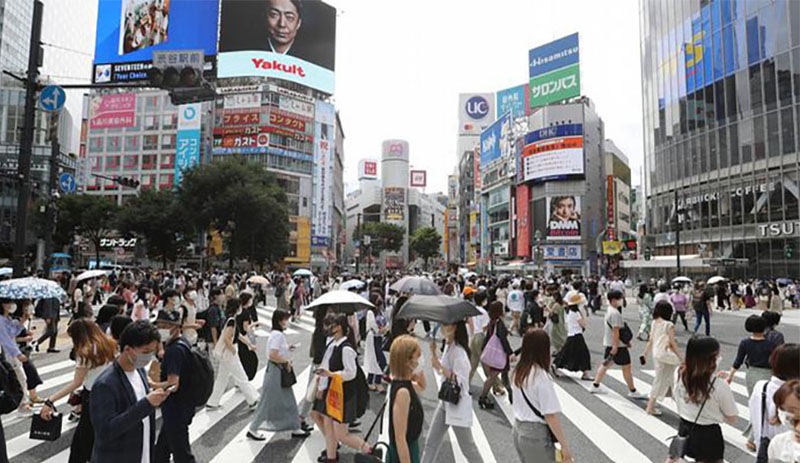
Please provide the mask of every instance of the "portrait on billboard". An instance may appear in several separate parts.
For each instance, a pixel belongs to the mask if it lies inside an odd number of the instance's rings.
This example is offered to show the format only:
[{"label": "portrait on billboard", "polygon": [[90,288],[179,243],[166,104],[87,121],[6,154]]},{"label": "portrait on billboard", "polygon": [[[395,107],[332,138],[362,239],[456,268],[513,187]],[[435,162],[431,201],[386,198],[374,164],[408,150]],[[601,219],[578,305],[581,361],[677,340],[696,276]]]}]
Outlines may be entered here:
[{"label": "portrait on billboard", "polygon": [[120,31],[121,35],[119,43],[120,48],[119,53],[120,55],[163,43],[168,40],[169,9],[170,0],[125,0],[123,4]]},{"label": "portrait on billboard", "polygon": [[548,217],[546,236],[548,240],[580,240],[581,236],[581,222],[580,197],[572,196],[556,196],[548,198],[548,209],[547,213]]},{"label": "portrait on billboard", "polygon": [[243,51],[262,51],[294,57],[332,71],[335,67],[335,37],[336,9],[318,0],[222,0],[221,25],[219,45],[220,53]]}]

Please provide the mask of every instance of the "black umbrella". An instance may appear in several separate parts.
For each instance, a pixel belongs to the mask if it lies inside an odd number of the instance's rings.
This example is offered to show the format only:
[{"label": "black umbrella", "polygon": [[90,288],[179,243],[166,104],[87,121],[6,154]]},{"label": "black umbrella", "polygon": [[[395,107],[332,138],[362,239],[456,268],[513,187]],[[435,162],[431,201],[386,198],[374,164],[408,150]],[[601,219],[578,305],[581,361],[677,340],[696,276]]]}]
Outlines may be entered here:
[{"label": "black umbrella", "polygon": [[400,293],[410,293],[416,295],[438,295],[442,294],[439,288],[433,281],[423,277],[413,276],[407,276],[402,278],[389,287],[390,289]]},{"label": "black umbrella", "polygon": [[470,317],[480,315],[480,310],[471,303],[465,300],[443,295],[414,295],[400,308],[397,314],[397,318],[423,320],[452,324]]}]

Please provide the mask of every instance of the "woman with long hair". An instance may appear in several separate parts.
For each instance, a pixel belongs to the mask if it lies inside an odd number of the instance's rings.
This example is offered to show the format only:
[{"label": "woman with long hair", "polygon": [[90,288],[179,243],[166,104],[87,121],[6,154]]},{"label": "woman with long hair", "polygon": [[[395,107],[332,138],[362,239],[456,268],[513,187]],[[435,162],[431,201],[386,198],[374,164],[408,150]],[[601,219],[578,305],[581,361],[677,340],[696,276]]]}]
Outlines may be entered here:
[{"label": "woman with long hair", "polygon": [[422,463],[431,463],[436,461],[442,441],[449,428],[453,430],[463,454],[470,463],[484,461],[474,441],[471,429],[473,418],[472,400],[469,392],[470,350],[466,325],[463,320],[454,324],[442,324],[442,332],[445,342],[445,349],[440,359],[436,341],[431,339],[430,346],[432,367],[441,377],[442,382],[448,381],[455,381],[460,387],[459,399],[457,404],[440,400],[430,424],[424,449],[422,455]]},{"label": "woman with long hair", "polygon": [[389,365],[392,381],[389,396],[389,448],[386,463],[420,463],[419,438],[422,431],[424,420],[424,411],[417,393],[425,389],[424,374],[417,371],[422,354],[420,346],[416,339],[408,335],[402,335],[394,340],[390,352]]},{"label": "woman with long hair", "polygon": [[96,323],[84,318],[73,321],[69,326],[67,331],[72,341],[76,364],[73,380],[46,400],[39,415],[46,420],[51,419],[55,409],[53,404],[62,398],[67,396],[82,386],[83,388],[80,394],[83,413],[80,414],[80,419],[74,433],[70,449],[69,463],[85,463],[90,461],[94,442],[94,432],[89,411],[93,383],[104,369],[114,361],[117,350],[116,342],[104,334]]},{"label": "woman with long hair", "polygon": [[708,336],[696,335],[688,340],[685,355],[685,359],[678,372],[673,390],[680,421],[678,432],[680,436],[687,437],[686,456],[692,457],[699,463],[713,463],[722,462],[724,458],[724,442],[720,425],[723,421],[731,425],[735,424],[738,416],[738,410],[729,384],[725,380],[727,372],[717,372],[720,359],[720,346],[718,340]]},{"label": "woman with long hair", "polygon": [[758,446],[757,450],[759,455],[766,455],[768,450],[760,447],[783,431],[780,424],[771,419],[776,416],[777,409],[773,399],[776,393],[782,385],[789,381],[800,379],[800,344],[789,343],[780,345],[774,349],[770,357],[770,362],[772,375],[769,380],[759,381],[754,387],[749,399],[749,408],[753,434],[753,440]]},{"label": "woman with long hair", "polygon": [[[315,324],[315,328],[312,334],[309,355],[312,359],[310,367],[310,372],[315,372],[319,367],[322,362],[327,346],[327,335],[324,322],[328,311],[327,307],[317,307],[314,312]],[[313,400],[307,400],[308,392],[302,399],[298,407],[298,409],[301,420],[300,426],[302,430],[310,432],[313,428],[306,420],[311,412]],[[312,388],[316,391],[318,379],[316,375],[310,373],[307,389]]]},{"label": "woman with long hair", "polygon": [[550,367],[550,342],[547,333],[543,329],[534,328],[527,331],[523,338],[519,360],[513,372],[512,389],[513,400],[512,409],[515,420],[513,427],[513,442],[522,463],[556,462],[556,453],[555,442],[560,442],[562,461],[569,462],[573,461],[572,453],[561,425],[559,415],[561,409],[552,378],[548,374]]},{"label": "woman with long hair", "polygon": [[[490,409],[494,407],[494,403],[488,396],[489,392],[496,382],[497,377],[503,373],[507,389],[508,387],[507,375],[509,367],[509,357],[513,352],[508,341],[508,330],[503,321],[503,316],[504,312],[503,303],[499,301],[494,301],[489,306],[488,312],[490,320],[487,330],[486,338],[482,347],[482,361],[486,377],[479,400],[479,407]],[[494,344],[488,348],[496,352],[499,357],[503,357],[500,363],[493,366],[487,365],[485,355],[490,342]]]},{"label": "woman with long hair", "polygon": [[258,322],[258,316],[253,304],[253,294],[246,292],[242,292],[239,297],[241,311],[236,317],[236,324],[237,332],[236,341],[238,345],[238,355],[249,382],[255,377],[258,365],[255,341],[252,334]]},{"label": "woman with long hair", "polygon": [[566,341],[567,335],[567,330],[565,322],[565,302],[558,286],[553,287],[549,287],[548,290],[551,300],[548,310],[549,335],[552,349],[556,352],[560,351],[563,347]]},{"label": "woman with long hair", "polygon": [[575,372],[579,371],[583,373],[581,379],[587,381],[594,379],[590,374],[591,366],[591,358],[590,353],[583,336],[583,332],[588,325],[587,319],[583,316],[578,303],[581,298],[579,293],[571,296],[567,307],[564,321],[567,329],[567,339],[563,347],[554,358],[554,366],[553,371],[555,374],[555,369],[560,368]]},{"label": "woman with long hair", "polygon": [[647,352],[652,353],[653,362],[655,366],[655,376],[646,409],[646,413],[657,416],[661,415],[661,411],[656,408],[656,402],[670,394],[674,381],[674,373],[681,361],[681,355],[675,339],[674,325],[672,321],[672,306],[667,301],[660,301],[654,307],[651,335],[645,347],[642,356],[646,358]]}]

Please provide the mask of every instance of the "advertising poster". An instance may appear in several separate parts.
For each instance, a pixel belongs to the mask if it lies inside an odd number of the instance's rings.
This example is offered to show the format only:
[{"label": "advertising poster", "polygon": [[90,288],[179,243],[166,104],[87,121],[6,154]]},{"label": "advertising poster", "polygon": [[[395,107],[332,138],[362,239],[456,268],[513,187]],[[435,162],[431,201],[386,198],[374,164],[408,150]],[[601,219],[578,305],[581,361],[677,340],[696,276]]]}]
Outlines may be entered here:
[{"label": "advertising poster", "polygon": [[176,140],[175,173],[174,174],[174,187],[180,185],[184,171],[191,168],[199,163],[200,159],[201,122],[202,110],[202,104],[198,103],[179,106],[178,115],[178,122]]},{"label": "advertising poster", "polygon": [[501,117],[482,132],[480,138],[480,164],[482,168],[504,155],[510,155],[511,135],[511,118],[510,113],[504,113]]},{"label": "advertising poster", "polygon": [[331,234],[331,216],[333,181],[332,170],[334,143],[334,125],[335,111],[332,104],[322,101],[317,101],[316,110],[318,117],[315,123],[314,162],[313,171],[313,200],[311,230],[312,241],[319,246],[328,246]]},{"label": "advertising poster", "polygon": [[607,178],[606,192],[607,198],[607,238],[612,241],[616,240],[616,229],[615,231],[616,222],[615,217],[616,217],[614,208],[615,204],[615,190],[614,177],[610,175]]},{"label": "advertising poster", "polygon": [[562,125],[549,127],[528,133],[525,138],[525,146],[521,152],[522,181],[539,181],[580,177],[584,174],[583,132],[582,124],[566,124]]},{"label": "advertising poster", "polygon": [[519,185],[516,189],[516,216],[517,238],[517,246],[516,255],[522,257],[530,257],[530,227],[529,218],[530,196],[530,191],[527,185]]},{"label": "advertising poster", "polygon": [[547,198],[547,219],[546,236],[547,240],[581,240],[581,198],[578,196],[552,196]]},{"label": "advertising poster", "polygon": [[336,8],[318,0],[305,0],[301,2],[286,0],[221,0],[218,77],[241,77],[248,76],[277,78],[294,82],[330,94],[334,93],[335,47],[336,33]]},{"label": "advertising poster", "polygon": [[410,170],[410,187],[420,187],[424,188],[427,184],[427,172],[424,170]]},{"label": "advertising poster", "polygon": [[405,208],[406,204],[405,199],[405,189],[398,187],[388,187],[384,189],[384,199],[383,203],[384,215],[385,220],[390,221],[405,221]]},{"label": "advertising poster", "polygon": [[93,71],[93,83],[139,82],[147,80],[147,70],[151,67],[153,51],[202,50],[205,57],[204,71],[207,76],[215,76],[219,4],[215,1],[175,0],[100,0],[98,4],[98,13]]},{"label": "advertising poster", "polygon": [[533,49],[529,50],[529,73],[530,81],[529,88],[530,98],[529,102],[530,108],[540,107],[552,103],[580,96],[579,48],[579,34],[575,33]]},{"label": "advertising poster", "polygon": [[465,94],[459,94],[459,134],[464,135],[472,134],[479,135],[485,128],[489,126],[494,119],[495,113],[494,105],[495,95],[492,93],[467,93]]},{"label": "advertising poster", "polygon": [[529,84],[525,84],[498,91],[496,98],[496,113],[498,118],[507,112],[510,112],[512,120],[522,117],[530,113],[529,95]]},{"label": "advertising poster", "polygon": [[136,105],[136,93],[121,93],[123,94],[94,95],[90,98],[89,103],[90,118],[89,125],[90,129],[121,128],[132,127],[135,125]]},{"label": "advertising poster", "polygon": [[359,163],[359,180],[366,179],[376,179],[378,175],[378,164],[377,160],[371,159],[362,159]]}]

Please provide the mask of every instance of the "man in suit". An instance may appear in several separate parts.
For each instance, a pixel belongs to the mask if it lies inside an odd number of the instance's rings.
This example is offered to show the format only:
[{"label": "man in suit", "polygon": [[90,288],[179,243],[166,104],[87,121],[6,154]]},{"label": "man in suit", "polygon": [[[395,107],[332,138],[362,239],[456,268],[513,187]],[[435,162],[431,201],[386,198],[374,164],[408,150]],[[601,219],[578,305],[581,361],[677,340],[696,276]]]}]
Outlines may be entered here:
[{"label": "man in suit", "polygon": [[95,441],[93,450],[92,461],[99,463],[150,463],[154,454],[155,430],[155,409],[160,406],[169,395],[169,392],[161,389],[149,390],[145,368],[153,359],[159,345],[160,337],[158,330],[147,321],[136,321],[127,326],[120,336],[119,346],[121,352],[114,364],[100,375],[93,386],[90,410],[95,430]]},{"label": "man in suit", "polygon": [[[279,54],[289,55],[310,62],[327,69],[333,70],[334,62],[332,47],[324,43],[317,43],[322,39],[318,35],[326,36],[325,32],[317,30],[321,25],[318,20],[316,27],[312,23],[302,30],[303,24],[304,10],[302,0],[267,0],[267,30],[268,36],[266,50]],[[316,12],[321,14],[323,10],[317,7]],[[336,33],[329,30],[330,35]]]}]

